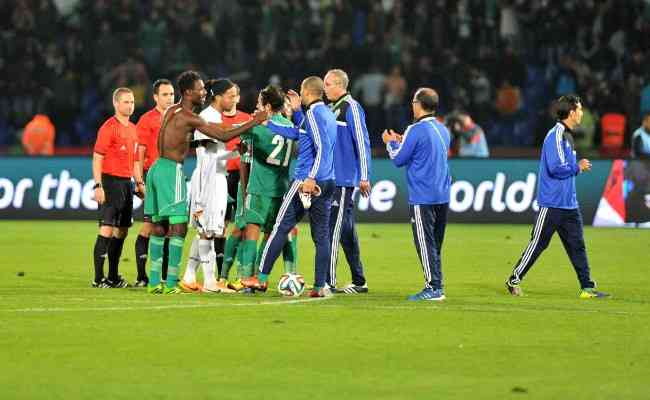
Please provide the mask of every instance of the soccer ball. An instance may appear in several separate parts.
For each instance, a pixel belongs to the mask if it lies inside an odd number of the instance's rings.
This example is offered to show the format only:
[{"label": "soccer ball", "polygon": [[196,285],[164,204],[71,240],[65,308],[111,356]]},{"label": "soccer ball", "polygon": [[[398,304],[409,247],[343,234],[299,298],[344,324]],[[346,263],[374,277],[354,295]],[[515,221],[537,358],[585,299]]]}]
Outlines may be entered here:
[{"label": "soccer ball", "polygon": [[287,296],[297,297],[301,295],[304,291],[305,283],[303,276],[295,273],[288,273],[281,276],[278,285],[278,290],[282,295]]}]

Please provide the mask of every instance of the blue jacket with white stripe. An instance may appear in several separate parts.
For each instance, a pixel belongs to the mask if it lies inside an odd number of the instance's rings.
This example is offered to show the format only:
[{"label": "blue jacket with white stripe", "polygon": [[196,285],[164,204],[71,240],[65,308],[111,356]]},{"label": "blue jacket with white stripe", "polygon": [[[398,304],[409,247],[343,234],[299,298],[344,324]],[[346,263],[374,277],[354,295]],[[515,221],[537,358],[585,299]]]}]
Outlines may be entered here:
[{"label": "blue jacket with white stripe", "polygon": [[306,113],[301,110],[294,112],[292,117],[295,127],[288,126],[279,124],[273,121],[268,121],[268,127],[272,132],[293,140],[298,140],[298,154],[293,178],[302,181],[309,177],[318,181],[335,179],[334,162],[334,149],[337,137],[336,121],[333,112],[320,100],[308,105]]},{"label": "blue jacket with white stripe", "polygon": [[364,110],[358,102],[349,94],[346,94],[334,102],[330,106],[336,118],[337,128],[337,138],[334,150],[334,163],[336,179],[336,186],[343,187],[358,187],[360,181],[369,181],[371,170],[371,151]]},{"label": "blue jacket with white stripe", "polygon": [[392,141],[387,144],[389,155],[397,167],[407,166],[407,180],[409,191],[409,205],[420,205],[425,204],[429,205],[449,203],[451,182],[448,163],[448,153],[450,142],[449,130],[432,115],[425,115],[407,128],[400,143]]},{"label": "blue jacket with white stripe", "polygon": [[572,146],[571,131],[564,123],[558,122],[547,134],[543,144],[538,176],[538,183],[537,200],[539,205],[543,207],[570,209],[577,209],[578,205],[575,186],[575,177],[580,171],[576,159],[576,155]]}]

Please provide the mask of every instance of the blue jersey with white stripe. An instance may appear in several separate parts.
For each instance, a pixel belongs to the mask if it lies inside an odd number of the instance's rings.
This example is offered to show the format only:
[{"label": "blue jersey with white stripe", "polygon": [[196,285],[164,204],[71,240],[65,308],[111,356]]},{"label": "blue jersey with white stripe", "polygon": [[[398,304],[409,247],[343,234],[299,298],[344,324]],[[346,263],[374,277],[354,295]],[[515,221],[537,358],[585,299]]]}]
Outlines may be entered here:
[{"label": "blue jersey with white stripe", "polygon": [[403,136],[401,143],[392,141],[387,144],[389,155],[397,167],[406,166],[409,192],[409,204],[413,205],[426,204],[443,204],[449,202],[451,182],[448,163],[448,151],[450,143],[450,134],[446,127],[431,116],[425,116],[408,127]]},{"label": "blue jersey with white stripe", "polygon": [[572,209],[578,208],[575,184],[575,177],[580,171],[572,145],[571,141],[564,132],[570,135],[570,131],[567,126],[558,122],[547,134],[543,144],[538,176],[538,185],[537,200],[540,206],[553,208]]},{"label": "blue jersey with white stripe", "polygon": [[336,185],[340,187],[358,187],[360,181],[369,181],[371,168],[371,151],[364,110],[361,106],[349,93],[330,105],[336,118],[337,128],[337,138],[334,150],[334,161],[336,180]]},{"label": "blue jersey with white stripe", "polygon": [[310,178],[317,180],[331,180],[335,178],[334,165],[334,148],[336,141],[336,122],[333,112],[321,101],[317,101],[309,106],[306,113],[301,110],[295,111],[292,117],[295,127],[280,124],[269,120],[268,127],[272,132],[293,140],[298,140],[298,154],[293,175],[294,179],[299,180]]}]

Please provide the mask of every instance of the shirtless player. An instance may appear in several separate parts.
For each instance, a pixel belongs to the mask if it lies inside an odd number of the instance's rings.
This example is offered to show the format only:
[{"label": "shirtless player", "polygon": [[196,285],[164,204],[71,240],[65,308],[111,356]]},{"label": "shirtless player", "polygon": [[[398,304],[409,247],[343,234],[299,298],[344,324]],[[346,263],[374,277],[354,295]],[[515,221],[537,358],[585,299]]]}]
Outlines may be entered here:
[{"label": "shirtless player", "polygon": [[[158,142],[160,157],[150,169],[146,185],[145,214],[151,215],[154,226],[149,244],[150,273],[148,292],[154,294],[170,294],[183,293],[177,285],[178,276],[185,236],[187,232],[188,209],[187,189],[182,165],[195,129],[212,138],[222,141],[227,141],[252,128],[268,118],[265,112],[256,113],[252,121],[233,129],[227,130],[220,125],[207,122],[193,112],[194,108],[202,105],[207,93],[200,75],[193,71],[185,71],[178,78],[177,85],[181,94],[180,102],[168,108],[164,115]],[[162,223],[168,219],[170,236],[169,249],[169,266],[166,286],[161,285],[161,265],[165,233]]]}]

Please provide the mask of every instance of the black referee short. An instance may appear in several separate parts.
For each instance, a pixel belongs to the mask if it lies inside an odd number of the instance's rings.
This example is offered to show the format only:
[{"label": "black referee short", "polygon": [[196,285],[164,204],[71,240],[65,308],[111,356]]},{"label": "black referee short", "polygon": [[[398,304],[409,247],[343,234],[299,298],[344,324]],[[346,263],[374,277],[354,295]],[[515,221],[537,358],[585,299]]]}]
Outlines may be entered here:
[{"label": "black referee short", "polygon": [[240,178],[240,174],[239,170],[228,171],[227,179],[228,193],[231,198],[236,201],[229,202],[227,208],[225,216],[225,221],[232,221],[235,213],[237,204],[236,203],[237,197],[238,185]]},{"label": "black referee short", "polygon": [[99,222],[99,226],[128,227],[132,226],[133,221],[133,185],[130,178],[118,177],[106,174],[102,174],[102,185],[105,195],[105,202],[100,206],[99,213],[100,217]]}]

